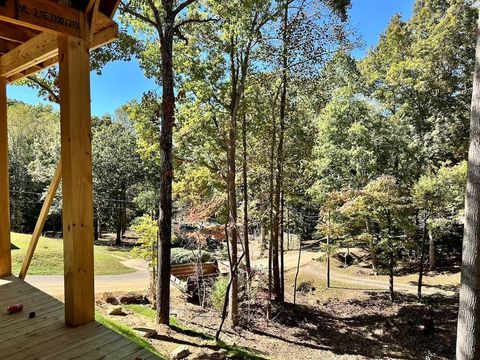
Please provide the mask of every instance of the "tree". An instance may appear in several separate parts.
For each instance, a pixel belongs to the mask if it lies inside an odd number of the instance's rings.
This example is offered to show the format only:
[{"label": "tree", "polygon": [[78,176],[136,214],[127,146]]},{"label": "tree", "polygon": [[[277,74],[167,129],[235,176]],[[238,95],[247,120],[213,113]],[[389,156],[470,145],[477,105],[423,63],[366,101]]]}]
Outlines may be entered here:
[{"label": "tree", "polygon": [[232,1],[228,3],[216,0],[207,2],[209,15],[216,19],[215,25],[210,24],[195,33],[196,41],[193,45],[193,49],[188,60],[191,65],[184,81],[185,92],[190,91],[197,104],[202,106],[201,111],[213,109],[218,111],[209,117],[217,131],[216,137],[219,146],[224,152],[224,166],[215,166],[220,172],[226,184],[228,208],[228,224],[227,228],[229,241],[232,283],[230,288],[229,315],[234,324],[238,324],[238,284],[236,272],[232,271],[238,259],[237,240],[238,240],[236,179],[237,169],[237,124],[241,116],[242,104],[255,50],[262,35],[262,29],[272,18],[270,1]]},{"label": "tree", "polygon": [[50,183],[60,155],[60,129],[58,121],[59,114],[49,105],[39,105],[33,106],[13,101],[8,108],[9,125],[8,129],[9,147],[9,166],[11,193],[11,210],[12,218],[11,225],[13,231],[28,233],[32,231],[39,213],[43,196]]},{"label": "tree", "polygon": [[464,236],[462,254],[461,280],[457,334],[456,357],[459,360],[480,358],[480,259],[478,255],[480,251],[480,25],[477,34],[476,63],[473,84],[473,91],[470,126],[470,145],[468,159],[467,185],[465,203],[465,213]]},{"label": "tree", "polygon": [[418,297],[421,298],[422,279],[424,266],[425,250],[427,235],[429,239],[429,271],[435,270],[435,236],[441,233],[445,229],[450,227],[453,223],[458,222],[464,205],[464,189],[467,169],[466,162],[462,162],[452,167],[443,166],[436,174],[422,176],[415,185],[412,191],[412,196],[414,205],[420,213],[422,220],[422,239],[420,247],[420,263],[418,287]]},{"label": "tree", "polygon": [[413,164],[409,181],[412,183],[427,171],[434,171],[445,161],[457,162],[465,159],[468,139],[468,110],[471,94],[471,75],[473,71],[476,27],[476,10],[470,5],[471,1],[425,0],[415,2],[412,16],[407,22],[403,21],[400,15],[394,16],[378,44],[360,63],[361,71],[366,80],[369,92],[377,100],[381,102],[391,117],[408,124],[409,130],[410,147],[414,150],[409,161]]},{"label": "tree", "polygon": [[[283,303],[284,295],[283,273],[280,277],[279,264],[279,247],[283,249],[283,244],[279,244],[279,234],[283,225],[280,220],[283,216],[281,204],[281,199],[284,192],[285,138],[290,101],[289,96],[289,85],[291,81],[291,74],[295,72],[300,73],[306,78],[315,71],[327,56],[329,47],[336,46],[344,40],[343,28],[338,25],[338,19],[345,20],[347,16],[347,10],[350,5],[350,1],[324,1],[323,5],[331,16],[327,19],[323,7],[316,2],[308,1],[281,0],[277,2],[279,16],[278,35],[282,42],[278,47],[273,41],[267,49],[273,50],[274,57],[273,63],[277,64],[280,75],[278,129],[275,124],[277,114],[273,113],[272,142],[272,150],[271,163],[274,164],[274,153],[276,166],[274,175],[272,167],[272,176],[274,176],[274,185],[270,234],[271,236],[272,258],[273,298]],[[278,131],[278,144],[276,144],[277,133]],[[281,254],[283,264],[283,250]]]},{"label": "tree", "polygon": [[330,257],[336,252],[337,246],[331,242],[343,236],[349,231],[345,227],[346,223],[341,220],[342,215],[340,211],[341,208],[348,199],[349,192],[334,191],[327,194],[323,202],[320,213],[320,222],[317,226],[318,231],[324,236],[326,237],[326,243],[324,247],[327,266],[326,276],[327,280],[327,288],[330,288]]},{"label": "tree", "polygon": [[93,160],[94,191],[94,205],[96,212],[96,217],[100,224],[109,222],[111,226],[116,232],[116,244],[121,245],[123,235],[127,226],[127,208],[133,205],[132,191],[142,178],[141,160],[137,153],[136,138],[130,123],[123,111],[117,111],[117,115],[113,120],[109,117],[94,119],[92,132],[93,138],[92,156]]},{"label": "tree", "polygon": [[[134,20],[133,26],[144,31],[144,37],[140,36],[139,39],[145,39],[146,45],[141,55],[147,75],[155,78],[162,87],[161,117],[162,117],[159,143],[160,157],[159,223],[158,244],[157,322],[163,324],[169,324],[170,302],[171,237],[172,223],[172,198],[173,164],[172,150],[173,144],[173,128],[175,124],[175,109],[174,68],[174,38],[186,39],[181,32],[183,27],[189,24],[209,21],[209,19],[194,17],[188,18],[183,15],[190,5],[194,4],[197,0],[187,0],[179,2],[175,0],[162,0],[160,4],[152,0],[147,1],[137,0],[122,4],[120,10],[128,25],[129,20]],[[153,58],[148,58],[153,53]]]}]

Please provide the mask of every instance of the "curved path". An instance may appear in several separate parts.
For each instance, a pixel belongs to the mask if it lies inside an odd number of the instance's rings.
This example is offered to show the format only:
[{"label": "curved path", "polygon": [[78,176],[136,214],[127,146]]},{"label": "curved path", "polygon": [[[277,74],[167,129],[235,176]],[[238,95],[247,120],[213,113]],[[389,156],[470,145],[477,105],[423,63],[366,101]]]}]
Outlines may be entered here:
[{"label": "curved path", "polygon": [[[135,259],[133,260],[126,260],[122,262],[125,266],[136,269],[136,272],[118,275],[95,275],[95,292],[99,294],[106,292],[145,291],[149,285],[149,275],[146,263],[141,260]],[[345,272],[331,270],[331,279],[354,285],[355,289],[376,290],[388,290],[389,286],[388,281],[381,279],[372,278],[372,276],[357,276],[344,273]],[[27,282],[56,297],[63,298],[63,276],[41,276],[31,275],[26,278]],[[324,279],[326,271],[323,263],[312,260],[320,256],[319,252],[303,251],[300,266],[300,272],[303,273],[307,272],[316,278]],[[285,263],[286,273],[294,273],[296,269],[298,252],[294,251],[290,251],[285,254]],[[394,285],[395,291],[416,294],[418,286],[395,281]],[[455,292],[438,289],[433,287],[424,286],[422,290],[423,294],[427,295],[438,294],[448,296],[453,296]],[[267,259],[257,259],[252,262],[254,266],[266,267]]]},{"label": "curved path", "polygon": [[[137,271],[131,273],[116,275],[95,275],[95,291],[97,294],[105,292],[144,291],[149,287],[149,274],[146,262],[142,260],[135,259],[133,260],[126,260],[122,262],[123,265],[134,269]],[[62,298],[64,293],[64,277],[61,275],[53,275],[49,276],[41,275],[27,275],[26,280],[29,283],[45,292],[46,292],[55,297]]]}]

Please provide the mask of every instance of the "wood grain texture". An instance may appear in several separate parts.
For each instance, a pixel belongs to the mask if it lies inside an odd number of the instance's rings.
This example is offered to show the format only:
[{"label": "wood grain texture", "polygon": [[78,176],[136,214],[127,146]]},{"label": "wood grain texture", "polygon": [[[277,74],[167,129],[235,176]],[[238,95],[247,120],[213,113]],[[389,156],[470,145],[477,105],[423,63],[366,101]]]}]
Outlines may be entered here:
[{"label": "wood grain texture", "polygon": [[[21,303],[25,306],[23,312],[10,315],[0,311],[0,359],[18,360],[70,359],[74,358],[94,360],[99,359],[124,359],[146,358],[159,359],[159,357],[112,330],[105,327],[97,322],[92,322],[84,326],[73,328],[65,326],[63,303],[13,276],[0,278],[0,308],[4,309],[13,303]],[[36,318],[30,319],[28,315],[32,311],[36,311]]]},{"label": "wood grain texture", "polygon": [[48,33],[43,33],[38,35],[26,42],[18,46],[4,55],[0,57],[0,77],[8,77],[27,69],[44,61],[52,58],[58,55],[58,48],[57,35]]},{"label": "wood grain texture", "polygon": [[94,308],[93,201],[90,98],[89,57],[88,43],[82,40],[60,34],[59,39],[60,73],[60,90],[61,102],[60,106],[61,128],[62,193],[63,197],[64,270],[65,278],[65,319],[67,324],[71,326],[78,326],[94,320]]},{"label": "wood grain texture", "polygon": [[11,275],[11,255],[10,232],[10,215],[9,192],[9,177],[8,154],[7,112],[6,80],[0,76],[0,276]]}]

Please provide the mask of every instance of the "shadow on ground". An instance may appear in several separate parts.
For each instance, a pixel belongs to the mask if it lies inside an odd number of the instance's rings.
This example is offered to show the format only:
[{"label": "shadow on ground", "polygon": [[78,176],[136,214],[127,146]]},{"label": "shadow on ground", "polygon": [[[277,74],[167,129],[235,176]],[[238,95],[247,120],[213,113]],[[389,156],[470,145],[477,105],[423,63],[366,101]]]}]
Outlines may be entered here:
[{"label": "shadow on ground", "polygon": [[276,320],[279,329],[287,327],[291,330],[290,337],[272,327],[257,326],[252,331],[256,334],[315,350],[330,351],[338,355],[357,355],[375,359],[390,357],[402,359],[450,359],[454,357],[457,310],[457,298],[437,297],[427,297],[421,302],[411,295],[397,294],[397,303],[391,304],[386,293],[369,293],[369,300],[332,300],[319,307],[285,305],[277,310]]}]

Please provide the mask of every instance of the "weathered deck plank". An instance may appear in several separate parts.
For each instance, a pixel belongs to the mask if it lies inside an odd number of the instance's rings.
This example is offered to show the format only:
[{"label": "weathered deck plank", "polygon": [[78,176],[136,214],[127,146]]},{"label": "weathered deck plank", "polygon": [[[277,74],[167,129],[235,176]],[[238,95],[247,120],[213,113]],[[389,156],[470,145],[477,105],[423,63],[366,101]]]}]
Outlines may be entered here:
[{"label": "weathered deck plank", "polygon": [[[159,357],[112,330],[96,322],[75,328],[70,328],[65,325],[64,308],[63,303],[23,281],[13,276],[0,278],[0,359],[18,360],[75,359],[147,359],[159,359]],[[15,304],[23,304],[25,310],[16,314],[6,314],[6,307]],[[35,312],[36,316],[30,320],[29,312]]]}]

